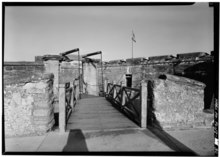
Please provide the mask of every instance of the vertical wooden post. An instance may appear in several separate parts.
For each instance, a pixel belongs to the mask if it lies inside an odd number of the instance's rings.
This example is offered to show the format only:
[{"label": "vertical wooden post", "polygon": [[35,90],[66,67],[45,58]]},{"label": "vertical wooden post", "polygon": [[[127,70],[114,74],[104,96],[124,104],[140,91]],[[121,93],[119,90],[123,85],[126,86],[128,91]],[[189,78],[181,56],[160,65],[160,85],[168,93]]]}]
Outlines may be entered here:
[{"label": "vertical wooden post", "polygon": [[[120,99],[120,105],[122,105],[122,99],[124,98],[122,96],[123,94],[122,88],[124,87],[122,86],[122,81],[120,82],[120,95],[121,95],[121,99]],[[122,107],[122,106],[121,107]]]},{"label": "vertical wooden post", "polygon": [[104,80],[104,93],[106,94],[107,93],[107,89],[108,81],[106,80]]},{"label": "vertical wooden post", "polygon": [[74,98],[74,82],[70,82],[71,88],[72,88],[71,95],[71,101],[70,105],[72,108],[73,110],[74,104],[74,100],[73,102]]},{"label": "vertical wooden post", "polygon": [[125,91],[123,88],[122,86],[122,105],[121,103],[122,107],[122,109],[125,104],[125,100],[126,96]]},{"label": "vertical wooden post", "polygon": [[146,128],[147,126],[147,94],[148,96],[147,91],[147,83],[144,81],[142,81],[141,84],[141,126],[142,128]]},{"label": "vertical wooden post", "polygon": [[108,79],[107,81],[107,85],[106,88],[107,94],[109,94],[109,90],[108,85],[110,83]]},{"label": "vertical wooden post", "polygon": [[76,100],[77,100],[81,99],[79,97],[79,82],[77,80],[75,83],[75,94]]},{"label": "vertical wooden post", "polygon": [[60,133],[64,133],[66,130],[66,112],[65,97],[65,84],[59,84],[59,129]]},{"label": "vertical wooden post", "polygon": [[77,101],[76,90],[76,81],[74,79],[73,84],[73,100],[75,98]]},{"label": "vertical wooden post", "polygon": [[[116,96],[116,88],[114,88],[113,91],[113,98],[117,97]],[[116,81],[113,81],[113,86],[116,85]]]}]

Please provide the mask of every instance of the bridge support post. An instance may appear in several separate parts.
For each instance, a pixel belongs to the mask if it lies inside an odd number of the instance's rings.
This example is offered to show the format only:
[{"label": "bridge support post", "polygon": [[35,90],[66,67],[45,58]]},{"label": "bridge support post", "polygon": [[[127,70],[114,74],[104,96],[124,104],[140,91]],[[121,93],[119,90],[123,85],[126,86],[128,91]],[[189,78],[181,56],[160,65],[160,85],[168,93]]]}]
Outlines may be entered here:
[{"label": "bridge support post", "polygon": [[72,90],[71,95],[71,102],[70,104],[73,110],[74,107],[74,91],[75,93],[74,88],[74,82],[71,82],[71,86]]},{"label": "bridge support post", "polygon": [[[116,88],[112,87],[114,88],[113,91],[113,98],[117,97],[116,96]],[[116,85],[116,81],[113,81],[113,86]]]},{"label": "bridge support post", "polygon": [[125,100],[126,96],[125,91],[123,88],[122,86],[122,103],[121,101],[122,109],[125,104]]},{"label": "bridge support post", "polygon": [[105,96],[107,94],[107,90],[108,80],[105,80],[104,83],[104,90]]},{"label": "bridge support post", "polygon": [[66,130],[66,112],[65,97],[65,84],[59,84],[59,129],[60,133],[64,133]]},{"label": "bridge support post", "polygon": [[147,83],[144,81],[142,81],[141,84],[141,126],[142,128],[146,128],[147,126],[147,94],[148,96],[147,91]]}]

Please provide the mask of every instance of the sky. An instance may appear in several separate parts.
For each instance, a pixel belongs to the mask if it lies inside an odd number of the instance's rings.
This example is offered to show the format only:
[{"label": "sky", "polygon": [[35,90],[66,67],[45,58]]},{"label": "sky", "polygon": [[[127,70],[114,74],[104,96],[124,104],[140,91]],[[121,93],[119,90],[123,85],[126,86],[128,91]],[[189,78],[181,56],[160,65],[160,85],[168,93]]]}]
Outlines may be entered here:
[{"label": "sky", "polygon": [[55,55],[72,49],[79,48],[81,54],[91,53],[97,51],[102,51],[104,61],[131,58],[132,54],[132,29],[135,35],[136,42],[133,43],[133,51],[134,57],[146,57],[162,55],[175,55],[179,53],[198,52],[205,52],[210,53],[213,49],[213,8],[205,3],[197,3],[193,5],[185,6],[69,6],[41,7],[37,6],[33,7],[7,6],[5,10],[5,18],[4,61],[34,61],[34,57],[48,54]]}]

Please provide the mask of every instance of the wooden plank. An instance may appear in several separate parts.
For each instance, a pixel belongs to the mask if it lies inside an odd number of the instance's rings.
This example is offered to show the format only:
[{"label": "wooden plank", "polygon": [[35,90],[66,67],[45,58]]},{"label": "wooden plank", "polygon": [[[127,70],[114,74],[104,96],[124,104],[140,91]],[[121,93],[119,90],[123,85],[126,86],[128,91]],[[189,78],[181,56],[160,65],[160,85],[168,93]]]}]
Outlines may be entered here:
[{"label": "wooden plank", "polygon": [[85,99],[81,99],[77,105],[76,106],[76,110],[72,113],[68,122],[68,129],[72,129],[93,130],[101,130],[109,129],[125,128],[123,129],[130,128],[138,128],[138,126],[133,122],[113,107],[111,103],[107,102],[105,98],[101,97],[95,97],[97,98]]}]

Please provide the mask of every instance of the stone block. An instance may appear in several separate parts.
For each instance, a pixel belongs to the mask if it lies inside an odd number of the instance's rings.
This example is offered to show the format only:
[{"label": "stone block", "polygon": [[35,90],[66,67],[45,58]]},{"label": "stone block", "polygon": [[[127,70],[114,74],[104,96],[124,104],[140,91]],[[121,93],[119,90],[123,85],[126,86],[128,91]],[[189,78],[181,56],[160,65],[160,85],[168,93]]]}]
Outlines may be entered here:
[{"label": "stone block", "polygon": [[36,101],[34,102],[34,106],[37,108],[51,108],[52,106],[52,104],[53,100],[48,100],[49,102],[43,100],[41,101]]},{"label": "stone block", "polygon": [[21,93],[13,93],[12,96],[12,100],[13,106],[17,106],[21,104],[22,100],[21,95]]},{"label": "stone block", "polygon": [[44,72],[45,70],[45,69],[44,65],[38,65],[33,67],[36,69],[34,69],[36,73],[37,72],[40,71]]},{"label": "stone block", "polygon": [[31,95],[33,96],[34,100],[34,102],[42,101],[46,101],[48,98],[48,94],[40,93],[32,93]]},{"label": "stone block", "polygon": [[26,70],[26,66],[14,66],[13,69],[16,70]]},{"label": "stone block", "polygon": [[34,70],[35,68],[35,66],[27,66],[26,69],[29,70]]},{"label": "stone block", "polygon": [[32,82],[26,83],[23,87],[24,91],[25,89],[27,93],[33,93],[31,94],[37,93],[42,94],[40,93],[45,93],[49,90],[52,90],[52,85],[49,85],[51,84],[44,81],[39,81],[41,82]]},{"label": "stone block", "polygon": [[33,117],[33,119],[34,121],[33,120],[34,125],[48,125],[54,120],[54,116],[52,113],[51,116],[39,117]]},{"label": "stone block", "polygon": [[9,71],[12,70],[13,70],[13,66],[5,66],[4,69]]},{"label": "stone block", "polygon": [[40,108],[36,109],[33,111],[33,116],[40,116],[38,117],[44,116],[48,116],[53,112],[51,108],[41,108],[39,109]]}]

